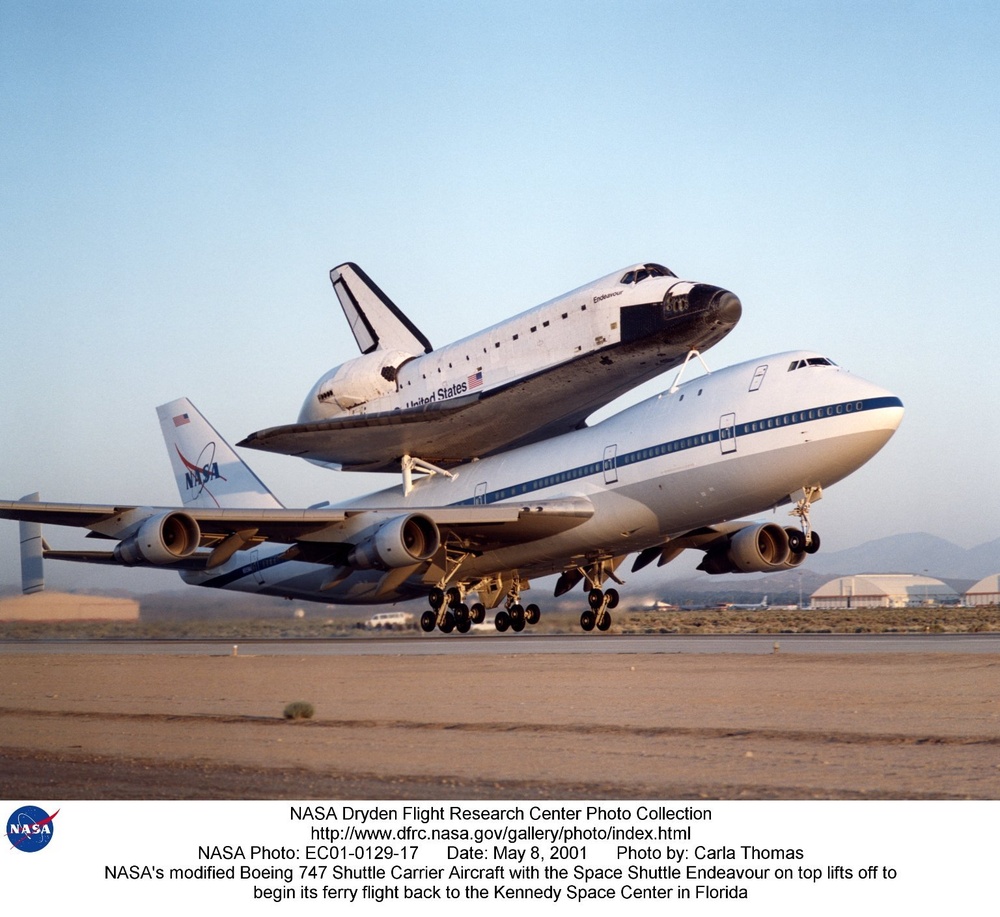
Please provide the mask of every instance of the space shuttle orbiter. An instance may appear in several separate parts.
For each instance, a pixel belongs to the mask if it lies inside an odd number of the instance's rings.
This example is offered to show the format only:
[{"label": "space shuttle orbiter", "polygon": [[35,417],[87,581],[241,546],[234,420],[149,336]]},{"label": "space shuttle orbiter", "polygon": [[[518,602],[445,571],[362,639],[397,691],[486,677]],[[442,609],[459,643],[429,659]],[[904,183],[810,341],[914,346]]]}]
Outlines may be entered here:
[{"label": "space shuttle orbiter", "polygon": [[308,394],[297,423],[257,430],[242,441],[241,446],[295,456],[344,470],[399,471],[415,458],[439,469],[581,428],[590,414],[625,392],[682,363],[691,351],[703,351],[721,340],[737,323],[743,310],[738,296],[717,286],[681,279],[664,266],[650,262],[626,267],[438,350],[357,264],[345,263],[331,270],[331,282],[362,355],[325,373]]}]

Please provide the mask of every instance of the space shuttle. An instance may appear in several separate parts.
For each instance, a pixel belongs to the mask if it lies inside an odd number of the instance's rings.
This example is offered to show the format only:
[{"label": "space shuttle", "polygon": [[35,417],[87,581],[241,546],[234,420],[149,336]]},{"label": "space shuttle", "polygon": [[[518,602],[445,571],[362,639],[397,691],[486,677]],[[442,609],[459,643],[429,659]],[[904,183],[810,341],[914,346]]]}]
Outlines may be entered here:
[{"label": "space shuttle", "polygon": [[743,308],[737,295],[720,287],[681,278],[659,263],[630,265],[440,349],[434,349],[429,340],[357,264],[347,262],[331,270],[329,278],[362,355],[326,372],[310,390],[296,423],[258,430],[239,442],[240,446],[299,457],[337,470],[391,472],[436,472],[585,427],[588,416],[617,397],[714,345],[735,328]]}]

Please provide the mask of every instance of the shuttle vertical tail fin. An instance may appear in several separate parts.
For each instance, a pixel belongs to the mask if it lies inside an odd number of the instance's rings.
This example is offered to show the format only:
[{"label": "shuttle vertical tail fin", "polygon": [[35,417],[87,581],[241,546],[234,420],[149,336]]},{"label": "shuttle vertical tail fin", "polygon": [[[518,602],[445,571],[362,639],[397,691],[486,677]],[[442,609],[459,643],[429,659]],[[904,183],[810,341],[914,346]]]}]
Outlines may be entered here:
[{"label": "shuttle vertical tail fin", "polygon": [[281,508],[282,504],[188,399],[182,398],[157,407],[162,432],[183,504],[192,507],[258,508]]},{"label": "shuttle vertical tail fin", "polygon": [[348,262],[331,270],[330,278],[339,301],[361,352],[365,354],[378,349],[403,351],[410,354],[429,353],[434,349],[429,341],[403,313],[365,273],[358,265]]}]

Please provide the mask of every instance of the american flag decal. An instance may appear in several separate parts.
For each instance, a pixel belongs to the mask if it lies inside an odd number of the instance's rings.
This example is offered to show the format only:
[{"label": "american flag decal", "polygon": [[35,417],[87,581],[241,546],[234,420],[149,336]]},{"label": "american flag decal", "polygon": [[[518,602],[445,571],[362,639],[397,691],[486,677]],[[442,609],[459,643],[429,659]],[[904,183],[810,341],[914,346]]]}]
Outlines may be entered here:
[{"label": "american flag decal", "polygon": [[184,413],[173,417],[173,422],[176,428],[177,427],[190,423],[190,418],[188,414]]},{"label": "american flag decal", "polygon": [[467,382],[469,390],[476,388],[481,387],[483,383],[483,375],[481,371],[475,372],[475,374],[468,376]]}]

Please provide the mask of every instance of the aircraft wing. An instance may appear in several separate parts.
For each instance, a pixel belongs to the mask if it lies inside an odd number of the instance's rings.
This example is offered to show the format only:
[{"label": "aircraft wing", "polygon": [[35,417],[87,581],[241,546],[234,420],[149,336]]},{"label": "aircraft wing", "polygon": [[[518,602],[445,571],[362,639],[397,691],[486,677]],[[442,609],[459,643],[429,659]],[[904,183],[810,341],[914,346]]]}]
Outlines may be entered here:
[{"label": "aircraft wing", "polygon": [[182,513],[197,520],[204,540],[210,542],[242,528],[255,527],[262,540],[290,542],[322,530],[345,519],[347,514],[344,510],[326,508],[311,510],[279,509],[217,509],[56,503],[9,501],[0,501],[0,517],[14,520],[90,529],[93,537],[119,539],[130,536],[147,518],[172,513]]},{"label": "aircraft wing", "polygon": [[338,465],[345,470],[398,471],[402,455],[415,455],[434,464],[449,466],[467,460],[462,450],[473,449],[469,454],[481,454],[482,436],[473,435],[476,445],[469,444],[470,432],[469,426],[480,413],[467,414],[468,409],[480,402],[478,394],[406,410],[341,417],[321,421],[283,425],[256,431],[237,444],[243,447],[304,458],[316,462]]},{"label": "aircraft wing", "polygon": [[[615,387],[605,382],[598,395],[589,392],[588,380],[605,377],[607,368],[596,359],[576,361],[489,392],[471,394],[410,409],[278,426],[256,431],[237,444],[243,447],[303,458],[321,464],[332,464],[345,471],[399,472],[401,456],[410,455],[444,468],[557,436],[585,426],[588,415],[637,384],[635,377],[625,376]],[[659,373],[679,364],[687,352],[679,349],[657,362]]]},{"label": "aircraft wing", "polygon": [[[161,561],[149,561],[170,567],[191,568],[222,563],[238,550],[268,541],[291,545],[304,560],[341,564],[348,548],[361,538],[356,536],[398,519],[418,515],[436,525],[442,544],[476,554],[503,546],[537,540],[580,525],[593,515],[594,505],[583,496],[557,500],[537,501],[527,505],[513,503],[436,507],[402,506],[394,507],[357,506],[304,509],[264,508],[238,509],[191,508],[0,501],[0,517],[35,524],[45,523],[90,529],[90,536],[126,542],[150,524],[157,527],[166,543]],[[57,552],[47,548],[45,556],[94,563],[129,563],[115,558],[112,552]],[[198,539],[184,552],[170,538]],[[213,550],[196,553],[198,547]]]}]

